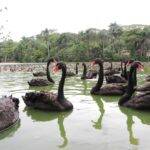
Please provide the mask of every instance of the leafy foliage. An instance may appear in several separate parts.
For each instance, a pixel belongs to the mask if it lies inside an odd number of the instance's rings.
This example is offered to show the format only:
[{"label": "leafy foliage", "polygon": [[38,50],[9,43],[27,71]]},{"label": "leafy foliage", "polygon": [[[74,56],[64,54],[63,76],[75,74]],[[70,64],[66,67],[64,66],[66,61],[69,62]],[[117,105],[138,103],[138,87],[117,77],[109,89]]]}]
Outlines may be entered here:
[{"label": "leafy foliage", "polygon": [[[0,60],[3,61],[31,62],[41,62],[46,61],[48,57],[53,56],[59,57],[61,60],[68,61],[88,61],[94,58],[99,57],[111,59],[116,61],[122,58],[130,57],[143,60],[147,60],[146,54],[150,49],[150,26],[139,26],[135,25],[129,26],[120,26],[116,23],[111,23],[108,30],[104,29],[102,30],[91,28],[85,31],[82,31],[77,34],[73,33],[58,33],[54,30],[45,29],[39,34],[33,37],[23,37],[19,42],[15,42],[12,40],[3,40],[0,44]],[[130,52],[128,56],[124,55],[124,51]]]}]

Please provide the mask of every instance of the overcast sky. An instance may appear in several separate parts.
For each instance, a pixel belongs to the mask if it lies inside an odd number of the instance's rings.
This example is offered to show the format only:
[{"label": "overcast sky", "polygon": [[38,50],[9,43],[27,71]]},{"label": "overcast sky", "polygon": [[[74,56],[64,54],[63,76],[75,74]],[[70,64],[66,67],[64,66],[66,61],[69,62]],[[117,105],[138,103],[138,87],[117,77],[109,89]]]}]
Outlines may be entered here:
[{"label": "overcast sky", "polygon": [[2,2],[8,7],[8,12],[4,15],[7,21],[8,18],[7,26],[6,24],[6,29],[11,32],[11,37],[15,40],[19,40],[23,36],[30,36],[38,34],[42,30],[46,28],[53,29],[57,29],[58,32],[76,32],[87,29],[92,27],[101,29],[103,28],[107,28],[111,22],[116,22],[121,25],[136,24],[150,24],[150,0],[0,0]]}]

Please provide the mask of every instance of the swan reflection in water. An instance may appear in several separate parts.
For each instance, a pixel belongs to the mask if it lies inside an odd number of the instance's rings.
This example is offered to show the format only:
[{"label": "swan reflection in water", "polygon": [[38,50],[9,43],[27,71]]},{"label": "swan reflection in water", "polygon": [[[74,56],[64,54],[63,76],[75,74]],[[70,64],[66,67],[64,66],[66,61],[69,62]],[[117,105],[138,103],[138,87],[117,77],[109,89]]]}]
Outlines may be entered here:
[{"label": "swan reflection in water", "polygon": [[122,107],[120,107],[120,111],[127,116],[127,122],[126,120],[127,125],[127,129],[129,133],[129,138],[130,144],[137,145],[139,145],[139,139],[135,137],[134,136],[133,128],[132,127],[134,123],[133,117],[135,116],[136,117],[140,120],[142,124],[150,125],[150,119],[149,115],[150,117],[150,112],[146,111],[136,110],[131,109]]},{"label": "swan reflection in water", "polygon": [[63,139],[63,142],[60,146],[59,144],[59,148],[63,148],[67,146],[68,142],[68,140],[66,134],[65,128],[63,122],[64,124],[64,119],[69,116],[72,112],[73,111],[65,112],[46,112],[38,110],[33,109],[31,108],[25,107],[24,112],[26,112],[27,116],[31,117],[31,119],[40,122],[38,121],[43,121],[43,122],[47,121],[51,121],[57,119],[59,120],[57,121],[58,123],[60,134],[60,135]]},{"label": "swan reflection in water", "polygon": [[14,136],[16,132],[17,134],[17,130],[20,128],[21,124],[21,120],[19,119],[15,124],[10,127],[7,127],[9,128],[5,130],[0,132],[0,140],[3,140],[5,138],[9,138]]},{"label": "swan reflection in water", "polygon": [[103,102],[101,97],[99,96],[94,96],[92,95],[93,100],[95,101],[98,106],[100,114],[100,115],[97,121],[93,121],[92,119],[93,127],[96,129],[101,129],[102,127],[102,121],[105,111]]},{"label": "swan reflection in water", "polygon": [[86,80],[82,80],[83,88],[83,95],[87,95],[87,81]]}]

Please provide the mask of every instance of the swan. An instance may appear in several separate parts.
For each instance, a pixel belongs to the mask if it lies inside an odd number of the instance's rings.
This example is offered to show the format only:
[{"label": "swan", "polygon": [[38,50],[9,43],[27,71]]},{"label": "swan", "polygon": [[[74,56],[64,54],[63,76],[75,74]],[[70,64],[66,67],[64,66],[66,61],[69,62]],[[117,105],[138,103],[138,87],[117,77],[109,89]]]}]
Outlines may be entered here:
[{"label": "swan", "polygon": [[[121,61],[121,71],[122,71],[120,76],[118,75],[113,75],[105,76],[106,80],[106,83],[127,83],[127,79],[128,79],[129,72],[128,72],[126,67],[128,66],[126,65],[131,65],[133,62],[133,60],[129,60],[127,61]],[[122,66],[124,63],[124,69]]]},{"label": "swan", "polygon": [[19,119],[19,113],[18,109],[19,105],[19,99],[15,98],[11,96],[7,97],[8,96],[3,96],[5,97],[0,98],[0,131],[1,131],[16,123]]},{"label": "swan", "polygon": [[130,107],[136,109],[150,109],[150,91],[149,91],[142,93],[141,93],[137,95],[133,95],[136,89],[135,87],[136,85],[136,73],[137,69],[139,69],[143,68],[143,65],[139,62],[137,61],[133,63],[130,68],[130,72],[128,80],[128,85],[126,93],[120,98],[118,104],[121,106]]},{"label": "swan", "polygon": [[81,77],[81,79],[91,79],[96,78],[97,74],[98,73],[94,72],[91,71],[87,73],[87,67],[85,63],[82,63],[83,69],[83,73]]},{"label": "swan", "polygon": [[103,61],[100,59],[99,58],[95,59],[92,63],[93,65],[98,64],[99,66],[99,74],[98,72],[99,77],[97,82],[95,86],[91,89],[90,93],[94,95],[107,95],[105,96],[110,95],[123,95],[125,93],[126,85],[124,84],[108,84],[104,86],[102,86],[103,84],[104,76],[103,65]]},{"label": "swan", "polygon": [[28,107],[33,107],[33,108],[46,110],[53,111],[62,111],[69,110],[73,109],[73,107],[72,103],[67,100],[64,95],[64,86],[66,75],[66,65],[62,62],[57,62],[57,63],[54,69],[55,71],[62,70],[62,75],[61,79],[59,83],[58,92],[58,94],[55,94],[51,92],[30,92],[25,94],[27,95],[23,96],[23,99],[25,103]]},{"label": "swan", "polygon": [[51,84],[55,83],[53,79],[52,79],[50,75],[49,66],[51,63],[52,62],[56,62],[54,58],[50,58],[47,63],[46,73],[47,75],[47,79],[38,78],[34,79],[33,79],[30,81],[28,81],[29,86],[47,86]]}]

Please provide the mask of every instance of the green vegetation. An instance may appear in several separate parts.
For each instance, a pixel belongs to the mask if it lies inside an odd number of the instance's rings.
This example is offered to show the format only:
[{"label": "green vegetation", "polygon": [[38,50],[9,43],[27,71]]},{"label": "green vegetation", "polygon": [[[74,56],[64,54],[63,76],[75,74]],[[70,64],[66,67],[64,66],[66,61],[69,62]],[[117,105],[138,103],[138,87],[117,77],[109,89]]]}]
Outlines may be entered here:
[{"label": "green vegetation", "polygon": [[149,60],[150,48],[150,26],[139,25],[121,26],[115,23],[111,23],[108,30],[104,29],[102,30],[91,28],[85,31],[82,31],[77,34],[73,33],[58,33],[54,30],[50,30],[46,29],[39,34],[35,36],[31,37],[23,37],[18,43],[10,39],[8,40],[3,40],[0,44],[0,60],[3,61],[32,62],[44,62],[50,56],[54,56],[58,57],[62,60],[69,61],[88,61],[96,57],[108,58],[114,61],[121,60],[119,59],[130,57],[135,59],[144,60],[144,61]]}]

